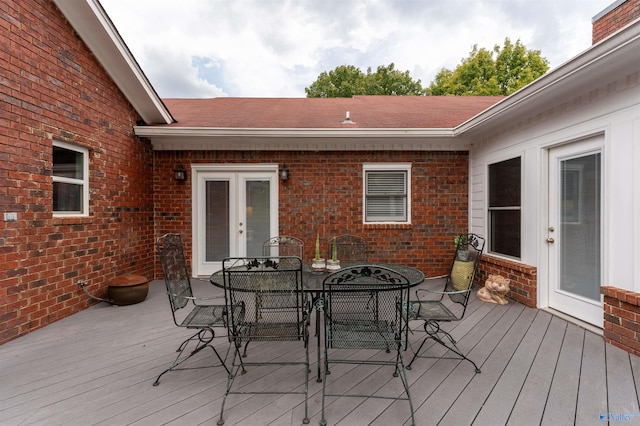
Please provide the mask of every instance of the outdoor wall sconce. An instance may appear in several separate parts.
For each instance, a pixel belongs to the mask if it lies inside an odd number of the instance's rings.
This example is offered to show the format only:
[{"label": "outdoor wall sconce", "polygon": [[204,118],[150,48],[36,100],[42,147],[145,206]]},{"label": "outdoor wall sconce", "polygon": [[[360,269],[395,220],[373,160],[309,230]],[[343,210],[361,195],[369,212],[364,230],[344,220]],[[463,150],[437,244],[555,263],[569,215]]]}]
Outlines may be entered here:
[{"label": "outdoor wall sconce", "polygon": [[175,170],[174,168],[174,180],[178,182],[183,182],[187,180],[187,172],[185,168],[184,168],[182,164],[179,164]]},{"label": "outdoor wall sconce", "polygon": [[285,181],[287,181],[289,178],[289,170],[286,166],[286,164],[283,164],[283,167],[279,169],[279,174],[280,180]]}]

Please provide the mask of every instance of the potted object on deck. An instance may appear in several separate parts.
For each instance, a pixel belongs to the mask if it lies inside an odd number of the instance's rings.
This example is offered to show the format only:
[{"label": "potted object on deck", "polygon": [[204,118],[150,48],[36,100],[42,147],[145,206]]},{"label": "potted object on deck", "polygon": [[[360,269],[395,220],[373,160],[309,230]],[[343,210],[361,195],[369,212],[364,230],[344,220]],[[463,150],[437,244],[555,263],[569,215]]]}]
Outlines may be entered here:
[{"label": "potted object on deck", "polygon": [[319,232],[316,239],[315,256],[312,262],[312,268],[314,272],[324,272],[326,266],[325,259],[320,257],[320,249]]},{"label": "potted object on deck", "polygon": [[340,269],[340,261],[337,257],[337,242],[335,237],[333,238],[332,249],[332,257],[331,259],[327,261],[326,269],[329,271],[335,271]]},{"label": "potted object on deck", "polygon": [[468,248],[469,241],[467,239],[467,235],[461,233],[461,235],[454,237],[454,241],[456,253],[454,264],[451,271],[451,276],[452,284],[455,290],[460,291],[467,290],[472,283],[469,278],[473,275],[474,263],[470,256]]}]

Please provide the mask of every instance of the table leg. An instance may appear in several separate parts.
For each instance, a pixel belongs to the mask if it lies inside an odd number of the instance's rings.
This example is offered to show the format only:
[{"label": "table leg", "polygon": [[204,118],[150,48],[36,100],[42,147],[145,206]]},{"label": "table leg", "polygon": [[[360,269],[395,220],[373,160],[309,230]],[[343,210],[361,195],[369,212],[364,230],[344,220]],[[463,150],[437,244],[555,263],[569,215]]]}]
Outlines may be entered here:
[{"label": "table leg", "polygon": [[322,382],[321,367],[321,342],[320,311],[316,307],[316,325],[317,347],[317,382]]}]

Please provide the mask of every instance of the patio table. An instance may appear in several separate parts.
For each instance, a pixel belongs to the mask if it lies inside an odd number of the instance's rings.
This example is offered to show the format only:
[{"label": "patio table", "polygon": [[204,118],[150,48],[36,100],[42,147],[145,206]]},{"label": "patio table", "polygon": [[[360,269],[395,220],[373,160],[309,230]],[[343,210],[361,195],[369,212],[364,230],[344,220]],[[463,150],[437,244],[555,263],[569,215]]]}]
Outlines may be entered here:
[{"label": "patio table", "polygon": [[[316,313],[316,321],[317,353],[317,382],[322,382],[321,367],[321,347],[320,324],[320,313],[323,307],[323,301],[321,296],[323,289],[323,280],[331,274],[328,272],[317,272],[313,271],[310,264],[303,265],[303,291],[312,295],[314,308]],[[406,265],[371,262],[361,262],[357,265],[381,266],[392,270],[403,275],[408,279],[410,288],[420,284],[424,281],[424,275],[420,270]],[[217,287],[224,288],[224,280],[223,271],[219,270],[210,275],[210,282]],[[345,265],[342,269],[350,267]],[[356,266],[354,264],[349,266]]]}]

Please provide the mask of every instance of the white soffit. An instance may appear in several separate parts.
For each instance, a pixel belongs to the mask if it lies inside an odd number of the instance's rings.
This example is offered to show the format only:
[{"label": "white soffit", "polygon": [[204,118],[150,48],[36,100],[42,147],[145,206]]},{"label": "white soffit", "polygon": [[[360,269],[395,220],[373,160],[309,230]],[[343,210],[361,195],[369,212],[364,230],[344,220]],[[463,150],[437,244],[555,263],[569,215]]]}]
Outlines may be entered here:
[{"label": "white soffit", "polygon": [[150,138],[154,150],[293,150],[312,151],[335,150],[466,150],[470,147],[461,139],[456,141],[453,129],[314,129],[252,128],[188,128],[157,126],[136,126],[134,130],[137,136]]}]

